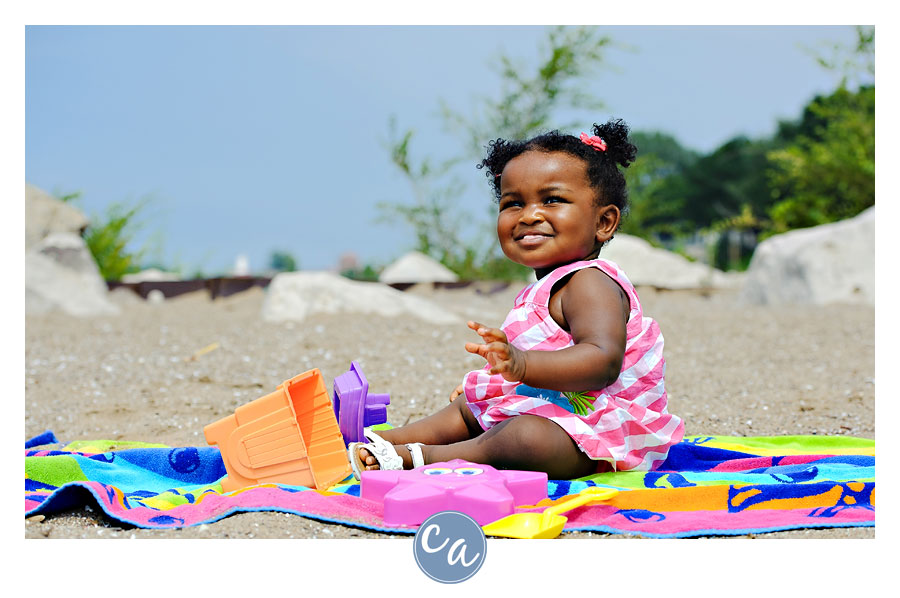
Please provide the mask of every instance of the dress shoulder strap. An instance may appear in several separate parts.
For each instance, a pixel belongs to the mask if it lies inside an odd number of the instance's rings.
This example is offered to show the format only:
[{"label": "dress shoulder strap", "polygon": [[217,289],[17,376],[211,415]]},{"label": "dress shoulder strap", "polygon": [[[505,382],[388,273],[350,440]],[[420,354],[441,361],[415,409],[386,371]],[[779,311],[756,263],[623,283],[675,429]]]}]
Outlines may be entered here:
[{"label": "dress shoulder strap", "polygon": [[598,258],[593,260],[577,261],[558,268],[554,270],[528,288],[522,297],[522,301],[543,305],[547,305],[554,285],[565,276],[582,269],[592,267],[599,269],[609,276],[627,293],[631,306],[631,313],[640,312],[640,303],[633,285],[618,265],[609,260]]}]

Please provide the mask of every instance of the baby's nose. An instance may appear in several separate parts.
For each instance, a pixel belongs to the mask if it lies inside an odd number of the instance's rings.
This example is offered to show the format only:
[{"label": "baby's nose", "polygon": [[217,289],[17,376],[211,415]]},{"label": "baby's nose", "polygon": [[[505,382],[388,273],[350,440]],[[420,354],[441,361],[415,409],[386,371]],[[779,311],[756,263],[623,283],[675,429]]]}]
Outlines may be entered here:
[{"label": "baby's nose", "polygon": [[520,221],[527,223],[539,222],[544,220],[542,205],[537,205],[535,206],[526,206],[520,213]]}]

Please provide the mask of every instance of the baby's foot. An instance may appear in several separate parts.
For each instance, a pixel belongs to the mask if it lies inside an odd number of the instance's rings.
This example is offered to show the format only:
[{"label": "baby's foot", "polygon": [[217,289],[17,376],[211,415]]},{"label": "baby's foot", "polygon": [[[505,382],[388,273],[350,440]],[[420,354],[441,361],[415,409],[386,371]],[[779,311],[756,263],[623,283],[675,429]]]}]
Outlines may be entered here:
[{"label": "baby's foot", "polygon": [[364,466],[364,470],[379,470],[380,468],[377,460],[374,455],[364,447],[360,446],[358,452],[359,457],[360,461]]},{"label": "baby's foot", "polygon": [[[358,451],[359,459],[365,470],[380,470],[381,468],[379,463],[375,456],[364,446],[359,446]],[[395,453],[402,461],[402,468],[407,469],[411,468],[411,458],[409,450],[406,446],[402,445],[392,445]]]},{"label": "baby's foot", "polygon": [[390,470],[401,470],[409,467],[410,455],[405,446],[395,446],[390,441],[383,438],[374,432],[370,430],[365,433],[366,438],[372,442],[366,443],[352,443],[348,453],[355,478],[360,479],[360,474],[364,471],[385,469]]}]

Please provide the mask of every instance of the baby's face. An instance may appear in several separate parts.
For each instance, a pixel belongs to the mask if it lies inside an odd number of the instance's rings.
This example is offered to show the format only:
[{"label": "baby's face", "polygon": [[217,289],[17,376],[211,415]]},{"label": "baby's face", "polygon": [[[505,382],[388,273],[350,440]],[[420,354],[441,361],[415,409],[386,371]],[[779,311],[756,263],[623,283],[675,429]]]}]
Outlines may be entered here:
[{"label": "baby's face", "polygon": [[602,244],[611,236],[601,224],[609,209],[616,210],[615,206],[596,206],[596,190],[589,185],[585,162],[564,152],[550,152],[528,151],[509,161],[502,172],[497,233],[502,250],[509,259],[539,271],[547,270],[572,262],[596,257]]}]

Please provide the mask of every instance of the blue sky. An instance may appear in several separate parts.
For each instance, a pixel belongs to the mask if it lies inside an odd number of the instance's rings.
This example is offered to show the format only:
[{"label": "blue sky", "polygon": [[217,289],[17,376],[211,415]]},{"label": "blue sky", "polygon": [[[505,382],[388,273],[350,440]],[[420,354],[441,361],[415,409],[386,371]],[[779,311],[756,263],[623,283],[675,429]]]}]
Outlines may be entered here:
[{"label": "blue sky", "polygon": [[[229,270],[239,254],[246,255],[254,272],[266,268],[272,250],[290,251],[304,269],[332,268],[343,253],[352,252],[364,263],[386,264],[413,246],[412,235],[402,226],[376,222],[378,201],[411,202],[411,190],[390,162],[385,146],[392,114],[401,128],[414,127],[413,152],[418,156],[447,157],[457,153],[458,139],[442,130],[438,109],[440,99],[463,112],[496,89],[499,79],[489,64],[501,51],[533,67],[538,61],[537,47],[546,34],[546,27],[446,26],[146,27],[30,26],[25,32],[25,180],[53,193],[82,192],[81,208],[89,215],[102,213],[110,203],[148,198],[140,244],[150,244],[150,259],[211,275]],[[833,91],[839,76],[820,67],[804,48],[830,42],[853,43],[854,33],[850,26],[611,26],[600,28],[619,45],[606,53],[606,66],[585,89],[605,102],[606,110],[585,117],[582,128],[611,116],[624,118],[634,129],[668,131],[685,146],[706,152],[738,134],[756,137],[772,134],[779,119],[794,119],[815,94]],[[476,220],[485,220],[491,205],[484,176],[474,167],[460,171],[468,188],[460,206]],[[485,130],[485,142],[495,135]]]}]

